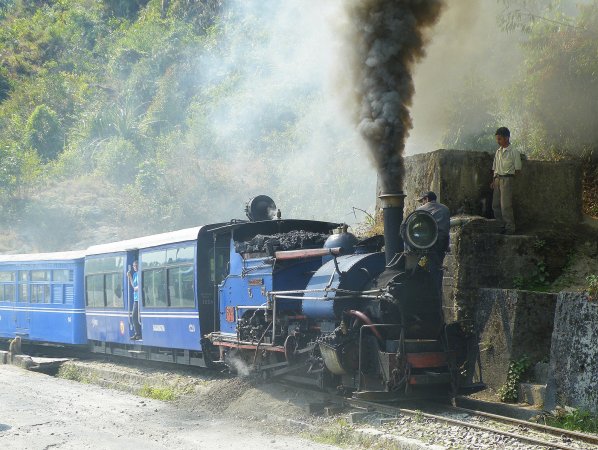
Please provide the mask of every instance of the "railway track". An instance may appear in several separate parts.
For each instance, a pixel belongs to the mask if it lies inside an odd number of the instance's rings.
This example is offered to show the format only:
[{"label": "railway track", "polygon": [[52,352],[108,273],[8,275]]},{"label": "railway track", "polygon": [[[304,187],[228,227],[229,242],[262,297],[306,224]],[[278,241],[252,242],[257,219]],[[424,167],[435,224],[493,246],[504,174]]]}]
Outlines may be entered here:
[{"label": "railway track", "polygon": [[[416,409],[407,408],[354,399],[344,399],[342,404],[353,409],[386,415],[391,417],[408,416],[428,419],[443,423],[479,430],[484,432],[496,434],[511,438],[523,443],[550,448],[567,450],[578,449],[598,449],[598,436],[566,430],[476,410],[433,403],[423,403]],[[454,418],[462,415],[467,415],[467,420]],[[501,429],[501,425],[510,427],[507,429]],[[434,413],[425,411],[434,411]]]}]

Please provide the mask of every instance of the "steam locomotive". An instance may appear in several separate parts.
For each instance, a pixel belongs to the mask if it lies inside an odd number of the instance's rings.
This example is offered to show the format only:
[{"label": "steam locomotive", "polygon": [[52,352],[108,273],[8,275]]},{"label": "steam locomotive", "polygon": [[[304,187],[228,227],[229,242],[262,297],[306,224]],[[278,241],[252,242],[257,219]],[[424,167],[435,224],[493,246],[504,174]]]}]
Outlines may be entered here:
[{"label": "steam locomotive", "polygon": [[[403,221],[403,194],[382,195],[385,235],[359,241],[343,224],[309,220],[282,219],[273,200],[266,196],[256,196],[245,206],[249,221],[232,221],[90,247],[84,251],[47,254],[0,256],[0,339],[21,336],[24,341],[89,346],[92,351],[122,356],[258,373],[266,377],[281,377],[326,388],[337,388],[353,396],[388,400],[422,391],[456,392],[464,368],[471,366],[467,340],[455,324],[447,325],[443,320],[441,294],[426,265],[426,255],[439,238],[435,219],[426,211],[415,211]],[[141,339],[133,339],[132,314],[134,297],[128,274],[133,261],[139,261],[139,316],[142,332]]]}]

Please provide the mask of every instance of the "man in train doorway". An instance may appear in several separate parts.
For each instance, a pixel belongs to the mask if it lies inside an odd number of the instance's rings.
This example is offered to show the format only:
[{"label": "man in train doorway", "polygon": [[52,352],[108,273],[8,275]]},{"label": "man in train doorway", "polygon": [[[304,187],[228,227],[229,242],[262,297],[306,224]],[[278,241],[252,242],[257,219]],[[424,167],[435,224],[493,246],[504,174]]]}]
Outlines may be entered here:
[{"label": "man in train doorway", "polygon": [[441,296],[442,294],[443,268],[443,262],[449,247],[450,219],[450,212],[447,206],[441,203],[437,202],[437,196],[433,191],[423,192],[418,200],[421,205],[416,209],[426,211],[430,213],[436,221],[438,229],[438,237],[436,242],[428,254],[428,267],[435,281],[438,290]]},{"label": "man in train doorway", "polygon": [[129,283],[133,290],[133,306],[132,311],[131,320],[133,324],[134,332],[134,336],[130,339],[135,340],[141,340],[141,325],[139,319],[139,300],[138,277],[138,261],[134,261],[132,267],[132,273],[130,269],[128,273],[127,272]]},{"label": "man in train doorway", "polygon": [[515,224],[512,200],[513,181],[515,177],[521,169],[521,156],[518,150],[514,149],[510,142],[510,132],[508,128],[504,127],[499,127],[495,134],[496,140],[499,146],[495,154],[492,170],[493,170],[493,179],[492,183],[493,195],[492,205],[495,219],[500,222],[504,223],[504,234],[515,234]]}]

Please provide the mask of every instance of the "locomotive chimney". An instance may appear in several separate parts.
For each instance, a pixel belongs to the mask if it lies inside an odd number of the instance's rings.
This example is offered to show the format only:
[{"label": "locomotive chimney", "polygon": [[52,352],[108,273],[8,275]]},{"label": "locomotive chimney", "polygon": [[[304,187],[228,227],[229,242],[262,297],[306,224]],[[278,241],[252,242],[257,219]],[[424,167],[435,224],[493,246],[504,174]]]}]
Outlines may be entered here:
[{"label": "locomotive chimney", "polygon": [[402,191],[397,193],[384,193],[379,196],[383,212],[384,229],[385,251],[386,264],[388,265],[398,253],[402,252],[404,248],[404,244],[400,234],[400,229],[403,218],[403,209],[405,196]]}]

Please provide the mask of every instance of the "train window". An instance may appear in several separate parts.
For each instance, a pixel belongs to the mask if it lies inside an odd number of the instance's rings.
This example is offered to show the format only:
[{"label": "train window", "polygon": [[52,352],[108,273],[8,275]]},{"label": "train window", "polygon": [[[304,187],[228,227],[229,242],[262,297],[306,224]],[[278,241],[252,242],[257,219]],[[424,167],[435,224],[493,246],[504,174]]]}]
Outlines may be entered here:
[{"label": "train window", "polygon": [[122,274],[105,274],[105,291],[106,301],[107,307],[117,307],[115,308],[123,307],[124,303],[123,297]]},{"label": "train window", "polygon": [[29,272],[27,271],[19,271],[19,281],[24,282],[28,281],[29,277],[28,278]]},{"label": "train window", "polygon": [[50,272],[48,271],[42,271],[38,270],[36,271],[31,271],[31,281],[50,281]]},{"label": "train window", "polygon": [[124,256],[111,256],[109,257],[91,258],[86,260],[85,265],[85,270],[86,274],[123,271],[124,267]]},{"label": "train window", "polygon": [[0,290],[1,293],[3,291],[3,296],[2,300],[5,301],[10,302],[14,302],[15,300],[15,286],[11,284],[3,285],[3,289],[4,290]]},{"label": "train window", "polygon": [[194,270],[192,265],[187,265],[168,269],[168,290],[170,301],[170,306],[172,307],[191,308],[195,306],[194,291]]},{"label": "train window", "polygon": [[27,302],[29,301],[28,290],[28,285],[26,284],[20,284],[19,287],[19,302]]},{"label": "train window", "polygon": [[15,272],[0,272],[0,282],[14,282],[15,280]]},{"label": "train window", "polygon": [[166,288],[166,269],[158,269],[144,270],[142,273],[142,282],[143,302],[144,306],[153,307],[157,307],[159,308],[168,306],[168,302]]},{"label": "train window", "polygon": [[187,246],[183,247],[171,248],[167,249],[167,253],[166,260],[167,264],[180,263],[189,263],[193,261],[195,256],[195,246]]},{"label": "train window", "polygon": [[69,282],[73,281],[73,270],[62,269],[60,270],[53,270],[52,273],[52,280],[55,282]]},{"label": "train window", "polygon": [[141,265],[142,269],[145,269],[157,267],[164,265],[166,262],[166,250],[160,250],[158,251],[144,252],[141,257]]},{"label": "train window", "polygon": [[227,276],[229,259],[229,249],[224,247],[218,247],[216,250],[215,258],[213,248],[210,252],[210,278],[213,284],[218,284]]},{"label": "train window", "polygon": [[86,278],[86,299],[88,307],[105,307],[104,292],[104,277],[101,273],[97,275],[88,275]]},{"label": "train window", "polygon": [[31,298],[31,303],[50,303],[51,299],[50,294],[50,286],[46,284],[33,284],[30,286]]}]

